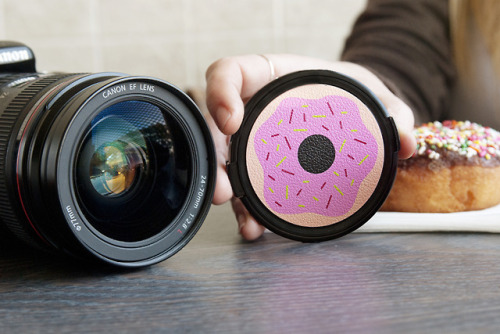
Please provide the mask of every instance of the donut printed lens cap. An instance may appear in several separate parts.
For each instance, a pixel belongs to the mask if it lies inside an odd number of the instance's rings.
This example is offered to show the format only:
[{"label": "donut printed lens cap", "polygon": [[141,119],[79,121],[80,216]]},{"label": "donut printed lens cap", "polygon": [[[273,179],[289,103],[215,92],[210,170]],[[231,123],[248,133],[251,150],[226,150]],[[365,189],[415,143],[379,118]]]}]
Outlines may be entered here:
[{"label": "donut printed lens cap", "polygon": [[389,193],[396,175],[399,138],[394,122],[377,98],[361,83],[335,72],[324,70],[309,70],[289,74],[273,81],[259,91],[246,105],[244,119],[240,130],[231,138],[230,159],[226,165],[235,196],[241,199],[248,210],[261,224],[276,233],[291,239],[313,242],[337,238],[358,228],[371,218],[381,206]]}]

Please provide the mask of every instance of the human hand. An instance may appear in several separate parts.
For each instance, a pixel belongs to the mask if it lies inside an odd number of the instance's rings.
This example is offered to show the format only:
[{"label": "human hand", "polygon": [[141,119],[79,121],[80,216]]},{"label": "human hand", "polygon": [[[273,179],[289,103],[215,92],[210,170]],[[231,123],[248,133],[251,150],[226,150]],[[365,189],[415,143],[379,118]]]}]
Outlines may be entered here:
[{"label": "human hand", "polygon": [[[228,145],[230,136],[238,130],[242,122],[244,111],[244,104],[261,88],[273,79],[270,65],[264,57],[256,55],[248,55],[221,59],[212,64],[206,72],[207,90],[207,105],[211,116],[207,119],[213,135],[218,159],[217,178],[213,204],[222,204],[231,199],[233,209],[237,219],[240,233],[245,240],[254,240],[261,236],[265,229],[249,214],[240,200],[234,197],[229,179],[225,169],[226,162],[228,158]],[[373,92],[385,106],[389,114],[394,118],[400,137],[400,145],[399,158],[408,158],[413,154],[416,148],[416,142],[412,134],[414,119],[411,109],[388,89],[377,76],[362,66],[347,62],[333,62],[312,58],[294,55],[265,55],[274,65],[275,75],[279,77],[288,73],[308,69],[329,69],[346,75],[361,82]]]}]

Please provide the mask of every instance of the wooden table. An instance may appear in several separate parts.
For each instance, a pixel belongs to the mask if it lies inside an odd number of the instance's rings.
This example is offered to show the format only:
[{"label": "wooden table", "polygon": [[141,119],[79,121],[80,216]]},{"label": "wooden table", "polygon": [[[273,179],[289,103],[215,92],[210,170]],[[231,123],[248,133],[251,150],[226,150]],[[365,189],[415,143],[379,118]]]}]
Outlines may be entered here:
[{"label": "wooden table", "polygon": [[392,234],[355,233],[337,240],[316,244],[302,244],[268,233],[256,243],[242,242],[237,234],[236,225],[228,207],[212,207],[209,217],[193,241],[177,254],[163,263],[140,270],[125,271],[108,268],[94,268],[56,259],[29,251],[3,250],[0,256],[0,333],[155,333],[159,332],[174,333],[295,333],[369,332],[426,333],[496,331],[500,328],[500,234]]}]

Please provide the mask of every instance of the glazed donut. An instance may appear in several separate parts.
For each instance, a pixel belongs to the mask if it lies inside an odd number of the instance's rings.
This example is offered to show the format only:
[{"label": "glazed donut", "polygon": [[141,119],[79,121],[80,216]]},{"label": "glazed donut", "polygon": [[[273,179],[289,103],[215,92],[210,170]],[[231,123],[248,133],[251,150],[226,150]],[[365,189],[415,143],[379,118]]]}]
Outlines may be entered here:
[{"label": "glazed donut", "polygon": [[281,101],[273,114],[257,129],[254,139],[254,148],[264,174],[264,198],[269,208],[278,213],[287,214],[313,213],[333,217],[344,215],[352,208],[358,196],[360,186],[375,165],[378,155],[379,146],[374,136],[366,127],[361,117],[357,104],[351,99],[344,96],[329,95],[318,99],[308,99],[296,97],[287,97]]},{"label": "glazed donut", "polygon": [[418,144],[415,154],[409,160],[400,160],[398,164],[398,173],[393,187],[381,210],[388,211],[429,212],[452,212],[484,209],[500,203],[500,133],[493,129],[470,122],[444,121],[424,124],[413,131]]}]

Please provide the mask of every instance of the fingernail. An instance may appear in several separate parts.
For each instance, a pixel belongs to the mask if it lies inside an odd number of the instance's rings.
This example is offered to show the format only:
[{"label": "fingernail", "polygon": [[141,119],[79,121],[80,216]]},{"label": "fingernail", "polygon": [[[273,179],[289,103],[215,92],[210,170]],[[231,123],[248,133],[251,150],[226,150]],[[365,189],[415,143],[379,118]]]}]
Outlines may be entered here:
[{"label": "fingernail", "polygon": [[231,115],[231,114],[226,108],[222,107],[221,107],[217,109],[216,116],[215,116],[219,129],[224,130],[229,119],[230,119]]}]

